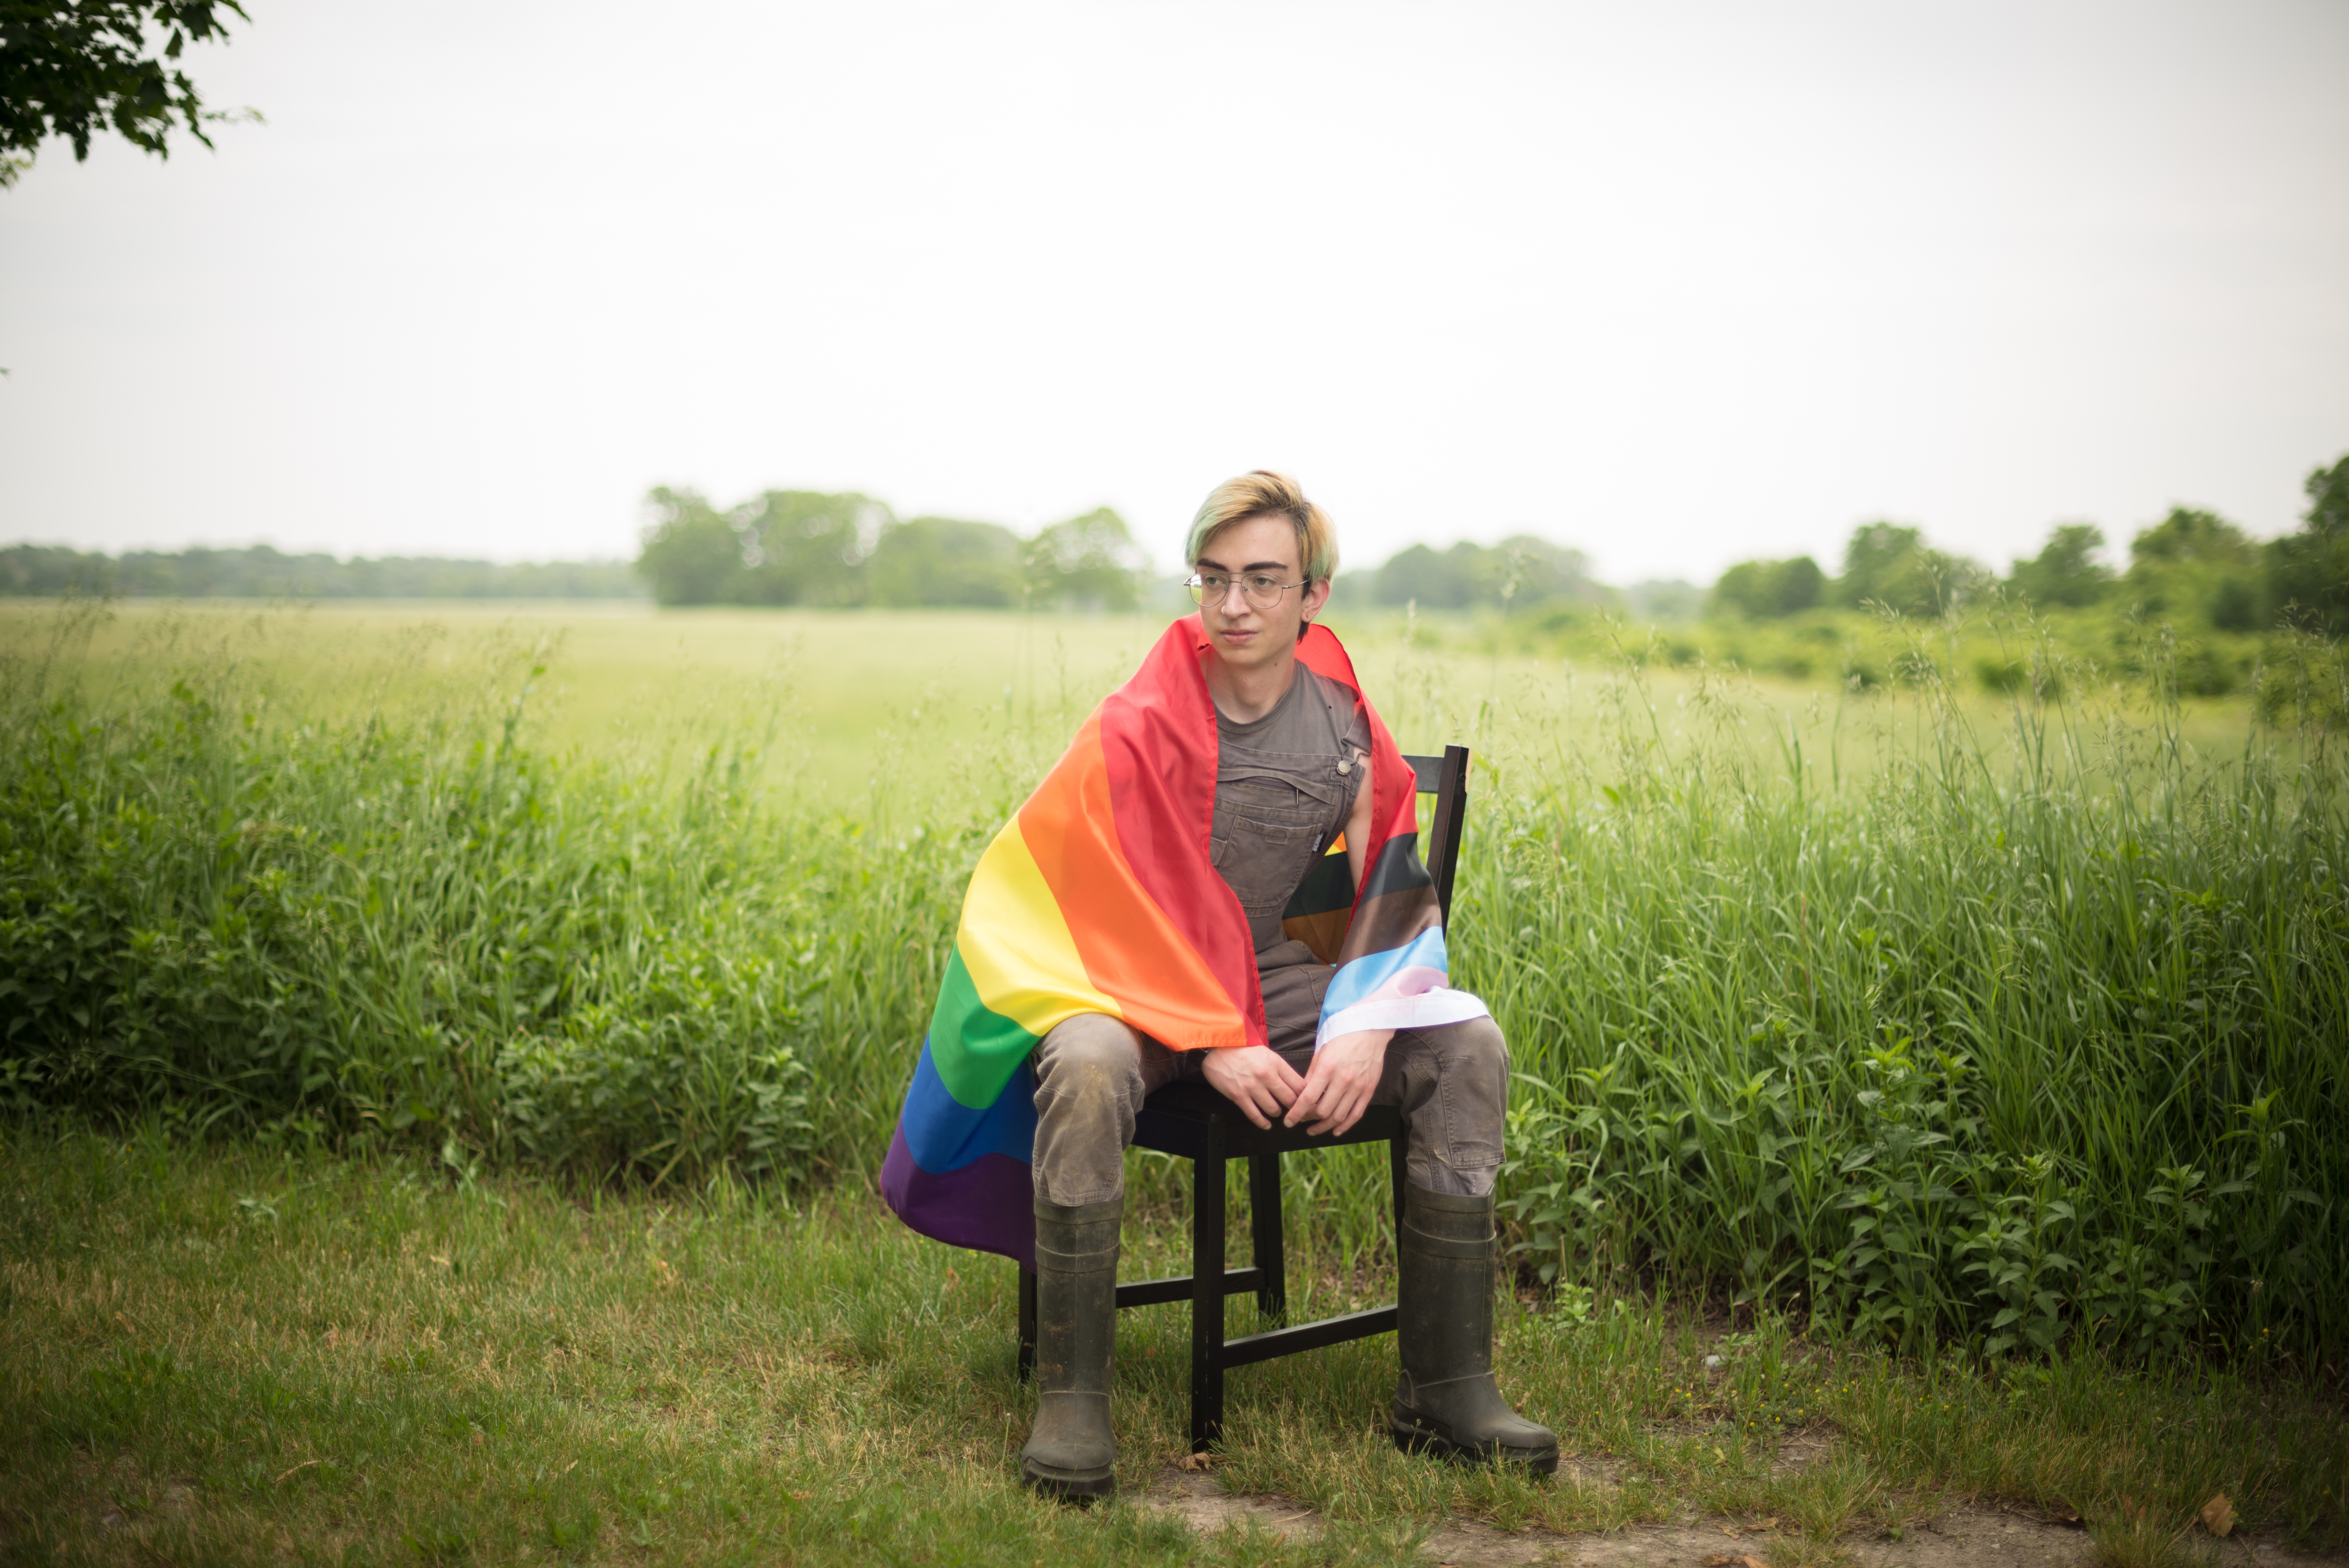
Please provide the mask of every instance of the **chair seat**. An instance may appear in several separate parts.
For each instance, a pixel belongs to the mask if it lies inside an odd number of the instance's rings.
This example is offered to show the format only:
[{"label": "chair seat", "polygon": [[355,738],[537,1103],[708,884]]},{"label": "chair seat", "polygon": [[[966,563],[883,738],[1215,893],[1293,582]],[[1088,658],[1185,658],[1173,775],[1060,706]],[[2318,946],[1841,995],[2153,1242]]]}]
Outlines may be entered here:
[{"label": "chair seat", "polygon": [[1316,1136],[1276,1121],[1269,1130],[1258,1129],[1237,1106],[1203,1079],[1188,1078],[1165,1085],[1148,1097],[1137,1114],[1134,1146],[1195,1160],[1206,1153],[1212,1135],[1225,1158],[1239,1158],[1392,1140],[1402,1135],[1401,1115],[1394,1106],[1369,1106],[1356,1124],[1342,1134]]}]

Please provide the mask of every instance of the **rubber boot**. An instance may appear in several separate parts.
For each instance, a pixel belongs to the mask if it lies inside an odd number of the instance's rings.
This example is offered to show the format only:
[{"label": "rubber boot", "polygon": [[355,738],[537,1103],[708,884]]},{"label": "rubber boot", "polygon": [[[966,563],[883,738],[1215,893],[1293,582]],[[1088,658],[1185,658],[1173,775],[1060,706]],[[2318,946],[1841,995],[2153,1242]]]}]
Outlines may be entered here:
[{"label": "rubber boot", "polygon": [[1398,1337],[1401,1367],[1392,1429],[1398,1447],[1408,1452],[1428,1451],[1472,1464],[1495,1460],[1525,1465],[1537,1474],[1554,1473],[1559,1460],[1555,1434],[1516,1415],[1500,1394],[1492,1373],[1495,1237],[1493,1198],[1441,1194],[1413,1184],[1406,1188],[1406,1210],[1400,1251]]},{"label": "rubber boot", "polygon": [[1115,1449],[1110,1408],[1115,1328],[1115,1281],[1123,1198],[1073,1208],[1035,1200],[1037,1280],[1036,1377],[1040,1394],[1036,1423],[1021,1453],[1021,1474],[1025,1483],[1045,1494],[1081,1502],[1110,1497],[1113,1492]]}]

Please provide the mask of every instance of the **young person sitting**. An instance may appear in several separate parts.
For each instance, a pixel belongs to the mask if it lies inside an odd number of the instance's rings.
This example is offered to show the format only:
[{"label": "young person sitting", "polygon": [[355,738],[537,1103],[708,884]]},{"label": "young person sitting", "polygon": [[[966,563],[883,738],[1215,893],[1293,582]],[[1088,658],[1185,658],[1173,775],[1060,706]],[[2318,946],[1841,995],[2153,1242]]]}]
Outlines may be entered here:
[{"label": "young person sitting", "polygon": [[[1446,986],[1441,913],[1415,850],[1415,781],[1329,631],[1312,624],[1329,599],[1338,548],[1330,518],[1288,477],[1259,470],[1216,486],[1195,518],[1185,549],[1199,614],[1174,625],[1133,678],[1105,703],[975,872],[937,1009],[884,1175],[884,1193],[909,1224],[940,1238],[1033,1260],[1038,1280],[1038,1419],[1021,1455],[1027,1482],[1056,1496],[1104,1497],[1114,1489],[1110,1405],[1124,1152],[1145,1096],[1175,1078],[1200,1076],[1256,1123],[1343,1133],[1373,1104],[1398,1107],[1409,1133],[1398,1295],[1399,1376],[1391,1429],[1402,1448],[1555,1470],[1554,1434],[1512,1412],[1491,1377],[1495,1176],[1501,1160],[1508,1064],[1505,1039],[1480,1001]],[[1295,918],[1299,892],[1341,844],[1349,882],[1334,922]],[[1033,1232],[1006,1222],[1022,1176]]]}]

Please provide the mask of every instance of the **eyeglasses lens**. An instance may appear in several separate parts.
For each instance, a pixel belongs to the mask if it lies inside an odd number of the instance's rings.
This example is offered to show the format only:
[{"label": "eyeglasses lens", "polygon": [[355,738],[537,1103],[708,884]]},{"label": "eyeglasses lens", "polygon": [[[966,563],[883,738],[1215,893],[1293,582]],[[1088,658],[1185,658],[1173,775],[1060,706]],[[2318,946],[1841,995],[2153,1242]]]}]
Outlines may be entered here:
[{"label": "eyeglasses lens", "polygon": [[[1246,601],[1256,609],[1268,609],[1278,603],[1288,586],[1268,576],[1257,574],[1237,580]],[[1195,602],[1204,606],[1219,605],[1226,600],[1235,580],[1212,576],[1195,576],[1187,584]]]}]

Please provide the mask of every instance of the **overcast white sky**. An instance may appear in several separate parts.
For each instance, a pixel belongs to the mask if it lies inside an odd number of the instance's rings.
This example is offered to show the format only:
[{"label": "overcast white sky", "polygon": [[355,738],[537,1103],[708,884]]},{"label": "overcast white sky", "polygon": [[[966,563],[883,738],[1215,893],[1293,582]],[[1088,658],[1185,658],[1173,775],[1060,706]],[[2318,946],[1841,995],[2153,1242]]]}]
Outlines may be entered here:
[{"label": "overcast white sky", "polygon": [[2211,506],[2262,535],[2296,526],[2304,474],[2349,449],[2349,12],[2338,0],[2180,4],[1507,5],[1100,0],[1091,4],[248,0],[254,25],[188,60],[209,99],[267,114],[161,163],[109,142],[80,165],[53,141],[0,213],[0,535],[103,548],[202,542],[533,558],[632,553],[648,485],[696,485],[725,503],[768,486],[864,490],[897,508],[1031,525],[1110,503],[1172,564],[1182,524],[1209,484],[1248,466],[1286,467],[1332,509],[1356,565],[1407,542],[1535,531],[1588,550],[1608,579],[1711,575],[1733,559],[1809,550],[1832,567],[1854,523],[1890,516],[2002,566],[2062,519],[2098,521],[2117,545],[2175,502]]}]

